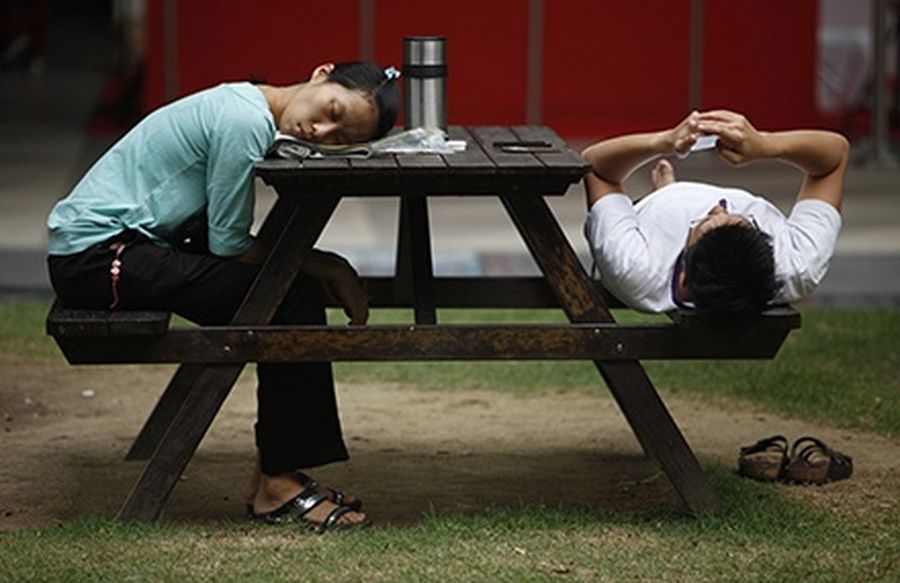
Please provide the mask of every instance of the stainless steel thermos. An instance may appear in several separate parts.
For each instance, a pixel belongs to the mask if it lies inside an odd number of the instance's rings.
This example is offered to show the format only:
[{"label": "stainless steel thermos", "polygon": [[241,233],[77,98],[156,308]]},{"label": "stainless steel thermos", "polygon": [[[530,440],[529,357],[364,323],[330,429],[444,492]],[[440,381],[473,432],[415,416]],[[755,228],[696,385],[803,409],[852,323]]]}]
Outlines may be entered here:
[{"label": "stainless steel thermos", "polygon": [[404,58],[403,73],[405,92],[405,129],[419,127],[447,129],[447,107],[446,84],[447,73],[446,52],[446,38],[438,36],[409,36],[404,38]]}]

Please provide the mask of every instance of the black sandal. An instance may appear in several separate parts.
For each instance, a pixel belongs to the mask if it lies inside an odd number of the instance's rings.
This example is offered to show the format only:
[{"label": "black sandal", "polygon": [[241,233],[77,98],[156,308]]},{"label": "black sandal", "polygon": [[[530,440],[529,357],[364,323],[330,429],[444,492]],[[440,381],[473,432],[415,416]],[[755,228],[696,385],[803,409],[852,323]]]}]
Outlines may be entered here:
[{"label": "black sandal", "polygon": [[[358,513],[362,508],[363,503],[361,499],[357,498],[351,503],[345,503],[345,496],[342,491],[332,487],[327,487],[323,489],[329,493],[323,493],[327,500],[341,506],[345,506]],[[321,492],[317,481],[310,476],[300,471],[296,471],[295,474],[302,486],[307,490],[311,489],[317,492]],[[245,513],[248,518],[254,518],[255,514],[251,502],[245,503]]]},{"label": "black sandal", "polygon": [[324,502],[330,501],[327,496],[311,488],[305,488],[302,492],[279,507],[269,512],[256,513],[250,508],[251,518],[256,521],[272,524],[280,524],[298,522],[304,523],[313,531],[320,534],[330,529],[339,530],[362,528],[369,524],[368,519],[358,523],[340,523],[336,522],[344,515],[354,510],[348,506],[339,505],[329,513],[325,520],[320,523],[312,521],[305,517],[309,512]]},{"label": "black sandal", "polygon": [[362,507],[362,500],[358,498],[351,503],[345,503],[345,496],[340,490],[330,487],[320,488],[316,480],[300,471],[296,471],[295,474],[302,485],[307,489],[312,489],[316,491],[320,491],[324,490],[330,492],[332,495],[325,494],[328,500],[338,505],[346,506],[355,511],[360,511]]}]

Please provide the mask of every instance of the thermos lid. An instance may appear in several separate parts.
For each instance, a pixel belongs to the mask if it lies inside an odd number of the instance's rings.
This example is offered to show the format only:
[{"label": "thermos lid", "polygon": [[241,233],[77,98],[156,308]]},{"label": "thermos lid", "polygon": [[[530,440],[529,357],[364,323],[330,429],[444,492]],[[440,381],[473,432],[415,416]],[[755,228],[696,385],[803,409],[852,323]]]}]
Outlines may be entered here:
[{"label": "thermos lid", "polygon": [[[404,74],[413,77],[423,77],[446,76],[446,38],[441,36],[406,36],[404,40]],[[424,65],[428,69],[420,69]],[[441,69],[433,69],[437,66]]]}]

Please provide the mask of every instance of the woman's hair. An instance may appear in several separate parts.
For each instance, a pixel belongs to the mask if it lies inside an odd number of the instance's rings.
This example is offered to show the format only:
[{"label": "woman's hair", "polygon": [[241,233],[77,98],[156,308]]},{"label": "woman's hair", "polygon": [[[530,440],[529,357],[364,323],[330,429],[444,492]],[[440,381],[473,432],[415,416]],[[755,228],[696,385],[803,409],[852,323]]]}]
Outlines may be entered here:
[{"label": "woman's hair", "polygon": [[373,63],[358,61],[338,63],[328,75],[328,82],[336,83],[348,89],[356,91],[372,98],[376,108],[378,116],[376,134],[372,137],[376,139],[384,136],[394,125],[400,108],[400,91],[397,85],[397,75],[388,74],[383,68]]},{"label": "woman's hair", "polygon": [[729,224],[710,230],[686,250],[684,258],[685,283],[700,316],[712,324],[731,327],[741,327],[758,317],[774,297],[780,287],[775,275],[774,254],[770,236],[760,230],[737,224]]}]

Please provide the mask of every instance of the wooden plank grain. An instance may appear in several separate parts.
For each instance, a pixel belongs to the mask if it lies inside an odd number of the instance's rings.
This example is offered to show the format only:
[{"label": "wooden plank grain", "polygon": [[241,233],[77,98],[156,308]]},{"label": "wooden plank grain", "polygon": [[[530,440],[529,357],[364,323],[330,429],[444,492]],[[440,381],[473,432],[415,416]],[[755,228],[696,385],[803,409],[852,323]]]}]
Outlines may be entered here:
[{"label": "wooden plank grain", "polygon": [[484,150],[481,143],[475,138],[467,128],[460,126],[451,126],[448,130],[449,140],[466,141],[466,150],[445,155],[443,157],[448,167],[455,169],[465,169],[469,171],[476,169],[482,170],[486,172],[493,172],[496,167],[494,163]]},{"label": "wooden plank grain", "polygon": [[375,156],[365,159],[353,159],[349,160],[350,167],[354,170],[375,169],[382,171],[386,169],[396,169],[399,167],[395,155],[386,154],[384,155]]},{"label": "wooden plank grain", "polygon": [[402,168],[422,168],[446,171],[447,165],[443,157],[438,154],[397,154],[396,158],[398,166]]},{"label": "wooden plank grain", "polygon": [[303,168],[309,170],[326,169],[345,170],[350,168],[350,158],[328,157],[325,158],[310,158],[303,161]]},{"label": "wooden plank grain", "polygon": [[501,126],[470,127],[472,134],[479,143],[484,151],[499,169],[544,169],[544,164],[531,153],[513,153],[503,152],[493,144],[500,142],[512,142],[520,140],[510,128]]},{"label": "wooden plank grain", "polygon": [[550,128],[543,126],[515,126],[510,129],[521,141],[543,141],[549,143],[559,151],[534,154],[536,158],[549,167],[562,168],[579,168],[587,171],[587,164],[580,155],[573,150]]},{"label": "wooden plank grain", "polygon": [[387,361],[532,360],[595,360],[603,363],[649,359],[771,359],[785,339],[787,331],[757,329],[750,333],[725,333],[711,329],[691,330],[672,324],[617,325],[612,323],[465,325],[435,325],[433,320],[425,325],[380,325],[336,327],[301,325],[224,326],[174,329],[158,340],[145,339],[125,344],[110,338],[96,339],[95,348],[103,348],[103,352],[86,350],[83,344],[72,346],[73,359],[84,364],[96,364],[98,357],[113,364],[189,362],[218,364],[233,364],[246,362]]}]

